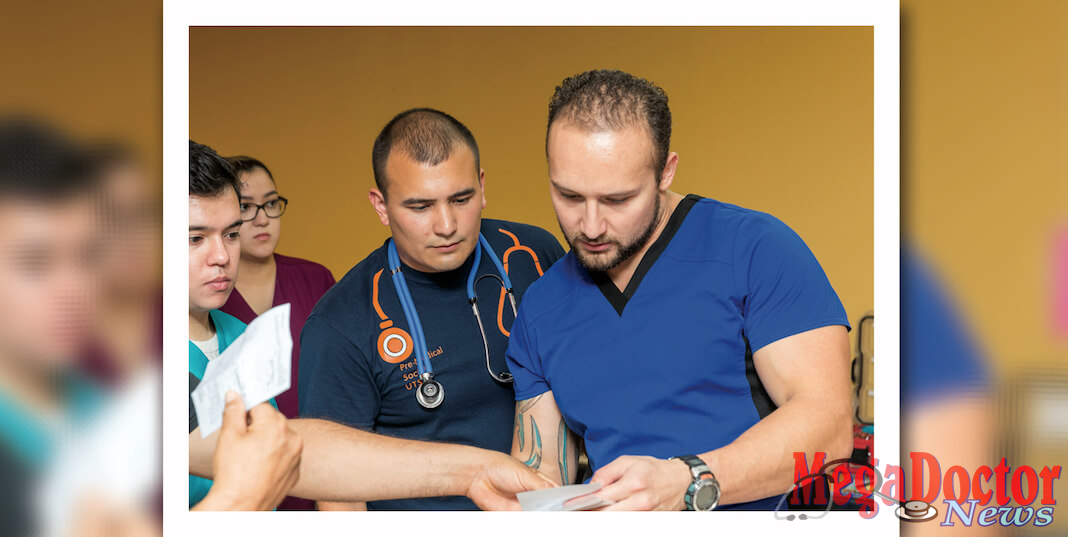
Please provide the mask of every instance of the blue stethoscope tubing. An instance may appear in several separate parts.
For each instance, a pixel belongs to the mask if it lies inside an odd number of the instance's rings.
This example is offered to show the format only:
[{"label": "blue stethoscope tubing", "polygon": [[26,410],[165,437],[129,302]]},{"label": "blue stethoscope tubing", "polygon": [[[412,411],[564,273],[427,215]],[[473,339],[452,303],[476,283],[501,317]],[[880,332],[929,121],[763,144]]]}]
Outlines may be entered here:
[{"label": "blue stethoscope tubing", "polygon": [[[416,393],[418,402],[426,408],[434,408],[442,403],[444,392],[440,382],[435,380],[421,321],[401,270],[401,264],[394,241],[389,239],[387,249],[387,258],[392,280],[411,333],[419,376],[423,381]],[[518,312],[511,282],[501,262],[484,236],[479,233],[479,246],[475,250],[475,258],[467,280],[466,290],[484,345],[487,371],[494,380],[503,383],[511,383],[513,379],[509,372],[495,374],[491,368],[487,338],[477,305],[478,298],[474,288],[481,278],[490,277],[497,279],[505,290],[510,302],[514,317]],[[499,274],[486,274],[481,277],[477,276],[484,248]]]}]

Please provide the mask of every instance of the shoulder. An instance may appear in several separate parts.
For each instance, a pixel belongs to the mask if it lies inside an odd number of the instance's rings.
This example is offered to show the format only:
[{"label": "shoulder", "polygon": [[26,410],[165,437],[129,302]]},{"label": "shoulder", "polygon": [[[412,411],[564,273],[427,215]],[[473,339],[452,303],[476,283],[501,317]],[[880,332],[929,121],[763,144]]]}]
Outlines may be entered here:
[{"label": "shoulder", "polygon": [[383,276],[388,278],[388,272],[384,271],[387,265],[384,245],[371,253],[351,269],[336,283],[325,292],[312,310],[307,322],[312,323],[324,320],[337,321],[351,317],[361,310],[358,305],[363,304],[370,305],[374,276],[379,271],[383,269]]},{"label": "shoulder", "polygon": [[520,309],[528,325],[568,304],[574,297],[577,290],[582,287],[593,284],[586,269],[582,267],[573,253],[568,252],[545,272],[543,276],[534,281],[524,294]]},{"label": "shoulder", "polygon": [[783,222],[776,217],[768,213],[720,201],[710,198],[701,198],[694,205],[690,212],[688,218],[692,217],[704,223],[714,224],[719,229],[728,228],[739,232],[758,233],[783,229],[789,229]]},{"label": "shoulder", "polygon": [[774,245],[803,244],[798,234],[780,219],[768,213],[708,198],[702,198],[694,206],[688,218],[693,217],[699,225],[697,227],[711,237],[718,236],[727,240],[719,242],[729,247],[735,254],[752,251],[757,245]]},{"label": "shoulder", "polygon": [[302,258],[287,256],[275,253],[274,256],[280,271],[283,270],[290,273],[299,273],[311,276],[322,277],[328,277],[333,280],[332,272],[322,264]]},{"label": "shoulder", "polygon": [[509,221],[482,218],[481,232],[495,248],[499,245],[505,248],[516,246],[526,246],[537,249],[563,251],[558,241],[550,232],[537,226]]}]

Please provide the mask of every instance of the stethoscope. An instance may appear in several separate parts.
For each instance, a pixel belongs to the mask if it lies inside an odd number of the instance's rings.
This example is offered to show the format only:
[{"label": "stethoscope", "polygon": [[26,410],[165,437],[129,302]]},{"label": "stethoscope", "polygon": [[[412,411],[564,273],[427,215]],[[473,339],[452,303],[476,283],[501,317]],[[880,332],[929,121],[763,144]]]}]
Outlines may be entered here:
[{"label": "stethoscope", "polygon": [[[822,478],[829,486],[833,485],[832,479],[826,472],[827,468],[837,464],[846,463],[862,466],[871,469],[875,480],[870,491],[866,487],[864,492],[891,502],[899,504],[894,513],[900,520],[908,522],[923,522],[931,520],[937,516],[938,512],[936,508],[929,503],[921,500],[913,500],[905,501],[887,496],[879,491],[883,481],[882,476],[872,464],[867,462],[856,462],[849,459],[837,459],[826,463],[816,473],[807,475],[797,479],[792,487],[783,494],[775,509],[774,515],[776,519],[794,520],[795,516],[791,514],[781,518],[779,513],[790,494],[795,489],[801,487],[805,481],[816,478]],[[801,520],[823,518],[834,504],[833,499],[828,498],[827,506],[823,512],[815,516],[800,514],[797,518]]]},{"label": "stethoscope", "polygon": [[[435,408],[443,402],[444,392],[442,385],[435,379],[421,322],[401,269],[401,264],[394,241],[390,238],[387,249],[387,259],[392,279],[411,333],[419,376],[423,381],[416,391],[416,398],[420,405],[428,409]],[[509,372],[494,373],[491,366],[487,338],[477,303],[478,299],[475,289],[478,282],[487,277],[497,279],[508,297],[514,317],[517,313],[517,306],[511,282],[503,265],[484,236],[479,233],[479,247],[475,247],[475,258],[467,280],[467,296],[478,325],[484,345],[487,372],[494,380],[501,383],[510,383],[514,380]],[[485,274],[480,277],[477,276],[484,248],[499,274]]]}]

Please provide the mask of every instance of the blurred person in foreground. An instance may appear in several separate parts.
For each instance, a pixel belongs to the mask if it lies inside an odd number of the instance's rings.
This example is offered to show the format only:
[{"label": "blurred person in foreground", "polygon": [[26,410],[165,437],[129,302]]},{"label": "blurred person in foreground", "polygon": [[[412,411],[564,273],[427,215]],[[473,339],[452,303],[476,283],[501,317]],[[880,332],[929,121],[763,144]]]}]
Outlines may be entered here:
[{"label": "blurred person in foreground", "polygon": [[[265,402],[253,409],[249,430],[271,431],[260,439],[267,445],[258,449],[256,440],[246,443],[250,455],[257,455],[273,479],[262,479],[250,489],[259,492],[277,487],[279,502],[294,475],[285,469],[292,461],[293,448],[300,452],[292,496],[325,501],[355,501],[465,494],[483,509],[519,509],[516,492],[551,487],[551,483],[506,454],[467,446],[394,439],[316,419],[288,420]],[[240,257],[240,235],[239,184],[230,165],[210,148],[190,140],[189,257],[190,394],[198,381],[193,369],[203,369],[204,361],[224,351],[227,344],[243,332],[244,323],[215,309],[226,301],[237,277]],[[190,403],[189,445],[191,478],[224,477],[236,465],[244,464],[245,458],[237,457],[220,462],[217,453],[227,449],[225,431],[216,431],[204,439],[199,430],[199,421]],[[223,509],[271,509],[271,502],[252,500],[270,495],[218,493],[219,486],[209,482],[200,508]],[[191,479],[190,506],[201,499],[192,496],[200,487]],[[217,344],[197,345],[193,341],[205,342],[215,336]],[[258,425],[263,419],[271,423]]]},{"label": "blurred person in foreground", "polygon": [[[152,255],[137,247],[120,257],[114,252],[126,244],[116,236],[139,237],[149,244],[155,231],[119,225],[117,195],[135,193],[129,183],[140,175],[115,175],[117,162],[50,125],[25,117],[0,118],[0,307],[9,312],[0,323],[0,521],[0,536],[72,535],[151,536],[162,532],[157,510],[149,507],[149,499],[159,498],[159,374],[152,357],[158,356],[159,344],[145,343],[155,332],[149,329],[113,340],[95,319],[114,313],[114,284],[136,290],[151,288],[158,297],[158,277],[144,276]],[[222,491],[238,491],[244,497],[277,502],[273,489],[258,484],[271,470],[262,461],[272,435],[246,425],[243,407],[238,415],[228,409],[217,463],[230,469],[222,474]],[[108,355],[113,361],[100,363],[110,373],[104,374],[85,360],[86,342],[136,341],[136,345]],[[145,320],[149,325],[158,319],[158,300],[152,300]],[[128,267],[125,285],[104,273]],[[248,449],[249,439],[254,439],[256,450]],[[123,298],[144,293],[119,293]]]},{"label": "blurred person in foreground", "polygon": [[100,244],[97,225],[98,208],[92,170],[88,160],[75,142],[56,130],[25,118],[0,118],[0,309],[5,312],[0,322],[0,481],[0,535],[28,535],[38,532],[42,522],[35,500],[41,477],[49,470],[58,448],[82,425],[100,402],[101,392],[75,368],[75,360],[88,333],[99,290],[96,271]]},{"label": "blurred person in foreground", "polygon": [[[989,366],[946,289],[924,257],[907,247],[902,249],[900,264],[900,324],[901,356],[900,366],[901,454],[905,481],[904,500],[912,500],[913,474],[912,453],[926,452],[934,456],[943,472],[956,464],[971,472],[984,465],[993,467],[998,463],[993,454],[995,423],[990,389]],[[954,526],[939,526],[947,518],[944,487],[940,487],[934,500],[929,503],[938,510],[938,516],[928,522],[902,523],[902,535],[917,537],[932,535],[995,535],[1004,533],[1005,529],[997,525],[982,527],[978,524],[968,527],[954,517]],[[924,471],[924,488],[929,487],[926,464]],[[983,488],[993,489],[992,483]]]},{"label": "blurred person in foreground", "polygon": [[95,143],[89,150],[97,173],[102,208],[103,246],[100,268],[102,280],[101,298],[94,324],[94,338],[85,357],[85,366],[100,382],[114,386],[130,380],[145,372],[158,376],[162,355],[162,284],[160,235],[161,231],[161,197],[141,161],[127,146],[116,141]]}]

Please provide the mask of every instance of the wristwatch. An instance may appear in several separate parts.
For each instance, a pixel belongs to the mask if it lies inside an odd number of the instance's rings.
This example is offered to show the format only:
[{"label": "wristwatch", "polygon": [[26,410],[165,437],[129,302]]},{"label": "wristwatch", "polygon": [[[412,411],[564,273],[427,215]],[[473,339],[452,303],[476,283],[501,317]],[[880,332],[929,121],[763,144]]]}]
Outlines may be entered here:
[{"label": "wristwatch", "polygon": [[683,455],[685,456],[672,457],[671,460],[676,459],[683,461],[689,466],[693,479],[684,496],[684,501],[687,510],[698,511],[711,511],[717,506],[720,498],[720,485],[708,466],[699,457],[692,455]]}]

